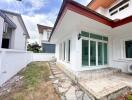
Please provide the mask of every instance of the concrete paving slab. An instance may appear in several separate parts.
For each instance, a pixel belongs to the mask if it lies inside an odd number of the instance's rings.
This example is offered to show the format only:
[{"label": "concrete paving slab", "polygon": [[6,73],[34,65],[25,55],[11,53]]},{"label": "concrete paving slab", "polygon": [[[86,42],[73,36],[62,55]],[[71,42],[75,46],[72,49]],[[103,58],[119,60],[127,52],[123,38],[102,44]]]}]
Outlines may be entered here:
[{"label": "concrete paving slab", "polygon": [[99,99],[108,95],[115,92],[116,91],[117,91],[123,88],[128,86],[132,86],[132,77],[130,76],[128,76],[124,74],[125,75],[118,76],[120,75],[115,75],[107,77],[108,78],[103,78],[91,81],[87,80],[89,81],[85,80],[83,81],[79,81],[79,84],[83,87],[98,99]]}]

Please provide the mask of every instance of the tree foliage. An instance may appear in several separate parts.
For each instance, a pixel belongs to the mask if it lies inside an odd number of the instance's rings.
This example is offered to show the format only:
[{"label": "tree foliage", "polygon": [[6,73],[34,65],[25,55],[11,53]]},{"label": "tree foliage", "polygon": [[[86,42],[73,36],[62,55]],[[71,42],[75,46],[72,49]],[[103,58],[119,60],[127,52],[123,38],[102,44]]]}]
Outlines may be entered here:
[{"label": "tree foliage", "polygon": [[28,44],[27,49],[29,51],[33,51],[35,53],[40,53],[41,52],[40,48],[42,47],[40,46],[39,45],[36,41],[35,43]]}]

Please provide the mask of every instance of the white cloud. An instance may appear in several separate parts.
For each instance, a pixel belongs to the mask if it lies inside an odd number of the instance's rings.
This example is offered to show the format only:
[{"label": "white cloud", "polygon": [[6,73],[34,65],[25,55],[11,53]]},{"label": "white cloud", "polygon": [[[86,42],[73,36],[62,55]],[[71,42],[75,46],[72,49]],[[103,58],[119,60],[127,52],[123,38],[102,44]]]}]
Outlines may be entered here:
[{"label": "white cloud", "polygon": [[1,0],[1,2],[6,2],[10,3],[15,1],[17,0]]},{"label": "white cloud", "polygon": [[48,3],[49,2],[47,2],[43,0],[37,0],[37,3],[36,0],[29,0],[33,7],[37,9],[41,8],[43,6]]},{"label": "white cloud", "polygon": [[92,0],[73,0],[80,3],[85,6],[89,4]]}]

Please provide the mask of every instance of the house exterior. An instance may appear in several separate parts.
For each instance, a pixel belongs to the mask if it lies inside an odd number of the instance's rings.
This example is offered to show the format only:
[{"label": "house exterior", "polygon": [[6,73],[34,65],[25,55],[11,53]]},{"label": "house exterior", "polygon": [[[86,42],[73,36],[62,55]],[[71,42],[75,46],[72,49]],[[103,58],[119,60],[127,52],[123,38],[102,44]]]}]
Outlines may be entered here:
[{"label": "house exterior", "polygon": [[38,24],[37,27],[38,27],[39,35],[39,44],[41,45],[42,49],[43,52],[46,53],[55,53],[55,44],[53,44],[48,41],[52,30],[52,27],[41,25]]},{"label": "house exterior", "polygon": [[3,10],[0,10],[0,86],[2,86],[2,84],[8,80],[20,71],[22,68],[26,67],[26,65],[32,61],[32,57],[31,53],[27,52],[27,40],[29,37],[29,35],[25,25],[21,16],[21,15],[16,13]]},{"label": "house exterior", "polygon": [[0,10],[0,22],[1,26],[0,24],[1,27],[0,32],[1,30],[0,39],[0,48],[10,49],[21,50],[26,50],[27,42],[28,37],[29,39],[29,35],[24,23],[22,18],[20,14],[10,12],[2,10]]},{"label": "house exterior", "polygon": [[81,71],[97,69],[112,67],[121,69],[124,72],[128,72],[128,65],[132,63],[132,35],[131,31],[132,25],[132,0],[99,0],[92,0],[90,4],[87,5],[89,6],[84,6],[72,0],[64,0],[53,29],[49,40],[57,45],[56,46],[56,53],[57,63],[62,64],[66,67],[65,68],[71,71],[76,73]]}]

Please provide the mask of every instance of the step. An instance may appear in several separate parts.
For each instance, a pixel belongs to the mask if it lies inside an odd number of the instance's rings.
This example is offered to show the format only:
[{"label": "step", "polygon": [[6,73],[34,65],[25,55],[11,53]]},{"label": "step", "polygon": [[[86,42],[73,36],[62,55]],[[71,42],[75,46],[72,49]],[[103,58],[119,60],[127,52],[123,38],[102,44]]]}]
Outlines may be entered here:
[{"label": "step", "polygon": [[79,72],[77,76],[78,80],[89,80],[89,81],[98,79],[107,77],[113,75],[120,73],[122,71],[119,69],[112,68],[108,67],[110,68],[105,68],[93,70],[83,71]]}]

